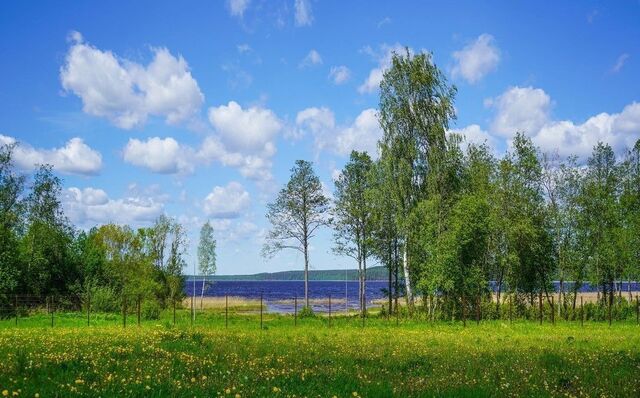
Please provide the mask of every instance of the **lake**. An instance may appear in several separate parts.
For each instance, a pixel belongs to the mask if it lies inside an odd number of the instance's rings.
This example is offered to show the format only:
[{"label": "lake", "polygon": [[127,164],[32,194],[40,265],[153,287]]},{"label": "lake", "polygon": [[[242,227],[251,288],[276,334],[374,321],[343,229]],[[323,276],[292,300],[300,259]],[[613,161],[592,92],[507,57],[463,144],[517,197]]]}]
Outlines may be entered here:
[{"label": "lake", "polygon": [[[294,311],[294,298],[298,298],[298,309],[302,308],[304,295],[304,281],[238,281],[224,280],[206,283],[204,295],[208,297],[222,297],[226,295],[250,299],[260,299],[261,293],[268,311],[287,313]],[[309,294],[312,309],[317,312],[328,312],[328,298],[331,297],[333,311],[343,311],[358,308],[358,281],[309,281]],[[380,300],[385,299],[385,292],[388,285],[387,281],[374,280],[376,281],[367,281],[366,289],[367,307],[380,306]],[[185,284],[185,295],[192,296],[195,287],[196,296],[200,296],[203,280],[188,280]],[[585,284],[579,291],[584,293],[596,291],[593,285]],[[635,292],[640,291],[640,282],[631,282],[631,290]],[[628,283],[624,281],[620,286],[623,292],[626,292]],[[554,281],[555,290],[559,290],[559,283]],[[565,282],[565,289],[570,289],[570,283]],[[491,283],[492,288],[496,287]]]},{"label": "lake", "polygon": [[[222,297],[226,295],[251,299],[260,299],[261,293],[268,310],[275,312],[294,312],[294,298],[298,297],[298,309],[302,308],[304,297],[304,281],[216,281],[210,282],[205,286],[205,297]],[[324,312],[328,311],[328,299],[331,295],[333,311],[341,311],[358,308],[358,281],[309,281],[309,297],[312,302],[311,307],[316,311]],[[385,298],[383,290],[387,287],[387,281],[367,281],[366,290],[367,305],[371,307],[373,301]],[[185,285],[185,292],[189,297],[194,293],[194,281],[188,281]],[[195,280],[195,295],[200,296],[203,282]]]}]

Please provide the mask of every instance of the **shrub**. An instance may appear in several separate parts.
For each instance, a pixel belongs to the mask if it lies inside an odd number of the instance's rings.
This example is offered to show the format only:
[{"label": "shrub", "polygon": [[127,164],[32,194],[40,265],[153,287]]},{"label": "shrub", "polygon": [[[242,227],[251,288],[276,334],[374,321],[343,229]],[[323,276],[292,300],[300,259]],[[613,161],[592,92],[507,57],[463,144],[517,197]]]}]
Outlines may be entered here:
[{"label": "shrub", "polygon": [[316,316],[312,308],[305,305],[299,313],[299,317],[302,318],[313,318]]},{"label": "shrub", "polygon": [[118,312],[121,310],[122,302],[121,295],[115,292],[114,288],[102,286],[104,287],[95,287],[91,289],[91,311],[100,312]]},{"label": "shrub", "polygon": [[141,315],[144,319],[149,320],[155,320],[159,319],[162,308],[161,307],[157,300],[151,299],[147,299],[142,301],[141,306]]}]

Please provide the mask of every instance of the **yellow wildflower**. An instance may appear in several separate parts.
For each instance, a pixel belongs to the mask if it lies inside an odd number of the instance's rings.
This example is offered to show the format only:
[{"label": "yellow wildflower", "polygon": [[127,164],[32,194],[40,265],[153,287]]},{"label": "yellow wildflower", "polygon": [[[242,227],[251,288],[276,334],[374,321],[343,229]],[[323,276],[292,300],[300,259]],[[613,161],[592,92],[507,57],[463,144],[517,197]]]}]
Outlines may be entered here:
[{"label": "yellow wildflower", "polygon": [[3,390],[2,392],[2,396],[6,397],[6,396],[10,395],[9,394],[8,390]]}]

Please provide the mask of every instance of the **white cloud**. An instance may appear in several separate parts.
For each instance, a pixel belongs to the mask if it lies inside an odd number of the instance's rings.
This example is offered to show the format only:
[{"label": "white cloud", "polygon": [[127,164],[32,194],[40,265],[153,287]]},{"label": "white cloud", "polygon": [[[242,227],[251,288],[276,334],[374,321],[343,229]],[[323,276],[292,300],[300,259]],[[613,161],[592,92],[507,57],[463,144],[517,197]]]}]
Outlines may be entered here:
[{"label": "white cloud", "polygon": [[165,48],[153,48],[154,58],[147,66],[128,60],[119,58],[110,51],[103,51],[83,41],[81,35],[77,32],[72,37],[74,41],[66,56],[65,62],[60,71],[60,79],[64,89],[80,97],[83,103],[83,111],[88,114],[106,118],[120,128],[129,129],[143,125],[150,115],[162,117],[170,124],[176,124],[191,119],[199,110],[205,99],[196,81],[192,76],[187,62],[180,56],[176,58]]},{"label": "white cloud", "polygon": [[171,174],[192,172],[198,164],[210,164],[214,160],[225,166],[237,168],[242,176],[257,182],[262,188],[266,188],[273,177],[271,172],[272,158],[276,152],[275,140],[277,135],[283,131],[285,125],[271,110],[257,106],[253,106],[245,109],[232,100],[226,105],[209,108],[209,119],[216,132],[204,138],[199,147],[194,147],[177,142],[174,138],[151,137],[145,141],[131,138],[123,151],[124,160],[131,164],[146,168],[156,173]]},{"label": "white cloud", "polygon": [[557,151],[562,156],[568,156],[574,154],[584,159],[590,155],[593,148],[599,141],[610,144],[616,153],[620,155],[627,149],[631,148],[640,137],[640,103],[635,102],[623,108],[622,112],[613,114],[603,113],[590,117],[583,124],[576,124],[571,121],[556,121],[550,122],[541,128],[533,137],[534,142],[545,151]]},{"label": "white cloud", "polygon": [[249,194],[240,183],[232,181],[224,187],[218,186],[214,187],[212,191],[208,194],[204,200],[203,207],[205,213],[209,216],[216,218],[239,218],[249,207],[251,202]]},{"label": "white cloud", "polygon": [[74,224],[86,227],[107,223],[126,224],[134,226],[148,225],[163,213],[164,204],[156,198],[132,195],[119,199],[110,199],[104,190],[95,188],[83,188],[71,187],[64,191],[62,201],[65,213]]},{"label": "white cloud", "polygon": [[461,77],[471,84],[476,83],[489,73],[496,69],[501,57],[500,51],[495,45],[495,41],[493,36],[485,33],[481,35],[474,41],[466,46],[462,49],[453,53],[455,64],[452,69],[451,73],[454,78]]},{"label": "white cloud", "polygon": [[384,18],[378,22],[377,27],[378,28],[380,28],[385,25],[391,24],[392,20],[390,19],[392,18],[386,17]]},{"label": "white cloud", "polygon": [[227,4],[228,4],[229,11],[231,16],[242,18],[244,14],[244,13],[248,7],[250,2],[250,0],[228,0]]},{"label": "white cloud", "polygon": [[577,123],[567,120],[552,120],[550,116],[550,110],[552,102],[549,96],[541,89],[513,87],[507,90],[504,94],[489,102],[496,110],[496,114],[492,127],[495,132],[507,138],[512,138],[516,131],[521,131],[532,138],[533,142],[546,152],[557,152],[561,156],[576,155],[582,159],[587,158],[591,153],[594,146],[599,142],[604,142],[610,144],[619,156],[624,150],[633,146],[636,140],[640,138],[640,103],[634,102],[628,105],[619,113],[603,113],[590,117],[582,123]]},{"label": "white cloud", "polygon": [[622,53],[617,59],[615,65],[611,68],[611,72],[614,73],[618,73],[624,66],[626,62],[630,56],[626,53]]},{"label": "white cloud", "polygon": [[337,126],[333,112],[327,108],[318,108],[312,107],[299,112],[296,118],[296,125],[301,134],[310,134],[314,136],[314,145],[317,150],[329,150],[334,153],[343,156],[349,155],[352,150],[366,151],[373,157],[377,157],[377,142],[382,137],[382,133],[375,109],[364,109],[349,126]]},{"label": "white cloud", "polygon": [[262,107],[254,106],[244,109],[237,102],[231,101],[226,105],[222,105],[218,107],[213,107],[209,109],[209,120],[215,129],[219,134],[227,150],[254,153],[275,153],[275,147],[272,141],[277,133],[282,130],[283,124],[271,110]]},{"label": "white cloud", "polygon": [[462,148],[466,149],[469,144],[473,144],[478,145],[486,144],[495,154],[496,150],[496,139],[486,131],[482,129],[478,124],[472,124],[460,129],[452,129],[446,132],[449,134],[453,133],[461,135],[463,138]]},{"label": "white cloud", "polygon": [[551,98],[541,89],[530,87],[519,87],[515,86],[508,89],[501,95],[493,99],[487,100],[486,104],[496,110],[496,115],[492,125],[492,131],[504,137],[510,137],[519,131],[530,134],[537,131],[549,121],[550,111],[552,105]]},{"label": "white cloud", "polygon": [[294,6],[295,14],[295,25],[300,27],[303,26],[310,26],[313,21],[313,13],[311,5],[309,0],[295,0]]},{"label": "white cloud", "polygon": [[[393,53],[404,55],[406,49],[398,43],[395,44],[390,46],[385,44],[381,46],[379,51],[374,51],[371,47],[366,47],[361,51],[375,58],[379,66],[372,69],[366,79],[358,88],[358,92],[362,94],[372,93],[377,91],[383,78],[384,71],[390,67]],[[408,49],[410,53],[413,53],[412,49]]]},{"label": "white cloud", "polygon": [[335,66],[330,69],[330,72],[328,77],[332,80],[334,84],[338,85],[346,83],[350,79],[351,73],[348,67],[343,65],[341,66]]},{"label": "white cloud", "polygon": [[312,49],[300,63],[299,65],[301,68],[313,66],[317,65],[321,65],[323,63],[322,58],[318,52],[314,49]]},{"label": "white cloud", "polygon": [[239,152],[228,151],[220,140],[216,137],[211,136],[205,139],[196,156],[206,163],[214,160],[219,162],[223,165],[237,168],[242,176],[262,184],[264,188],[268,182],[272,180],[271,168],[272,166],[271,156],[275,153],[275,146],[272,152],[265,152],[258,154],[246,154]]},{"label": "white cloud", "polygon": [[38,165],[45,164],[49,164],[53,166],[56,171],[73,174],[88,175],[94,175],[99,173],[102,167],[102,155],[97,151],[85,144],[82,139],[77,137],[69,140],[63,147],[50,149],[35,148],[26,143],[19,142],[13,137],[5,136],[0,134],[0,144],[10,144],[17,143],[17,147],[14,150],[14,160],[17,166],[25,170],[32,170]]},{"label": "white cloud", "polygon": [[241,44],[237,45],[237,49],[240,54],[248,53],[252,51],[252,50],[251,46],[245,43],[246,44]]},{"label": "white cloud", "polygon": [[163,174],[184,173],[193,171],[193,150],[188,147],[180,145],[175,139],[168,137],[164,139],[157,137],[153,137],[143,141],[136,139],[130,139],[123,151],[123,157],[125,161],[131,164],[149,169],[150,171]]}]

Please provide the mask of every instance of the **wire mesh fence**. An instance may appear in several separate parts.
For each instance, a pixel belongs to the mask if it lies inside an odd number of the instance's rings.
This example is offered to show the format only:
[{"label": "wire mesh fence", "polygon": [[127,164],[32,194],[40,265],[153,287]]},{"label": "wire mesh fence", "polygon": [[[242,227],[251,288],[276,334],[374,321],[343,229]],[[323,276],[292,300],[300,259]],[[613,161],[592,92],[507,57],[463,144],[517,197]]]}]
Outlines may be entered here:
[{"label": "wire mesh fence", "polygon": [[581,296],[568,301],[559,295],[547,295],[528,296],[504,295],[500,301],[488,299],[484,296],[450,298],[438,296],[423,297],[412,307],[398,303],[402,301],[385,299],[367,300],[364,308],[354,305],[347,297],[330,295],[306,299],[298,294],[287,297],[272,294],[268,291],[261,291],[250,298],[234,296],[228,294],[216,296],[186,296],[173,300],[169,299],[160,305],[157,299],[136,295],[121,295],[109,311],[105,311],[103,304],[93,303],[91,294],[71,295],[0,295],[0,325],[5,327],[18,326],[65,326],[120,325],[124,328],[150,322],[184,326],[203,325],[223,327],[254,324],[262,329],[266,323],[276,317],[289,319],[292,326],[296,326],[305,318],[313,317],[321,319],[330,326],[337,319],[354,319],[364,327],[369,319],[380,319],[397,324],[405,320],[432,322],[442,321],[459,322],[464,325],[490,320],[514,321],[523,320],[554,324],[559,321],[579,322],[582,326],[587,321],[606,322],[610,323],[633,319],[640,325],[640,299],[638,295],[627,297],[616,296],[588,302]]}]

